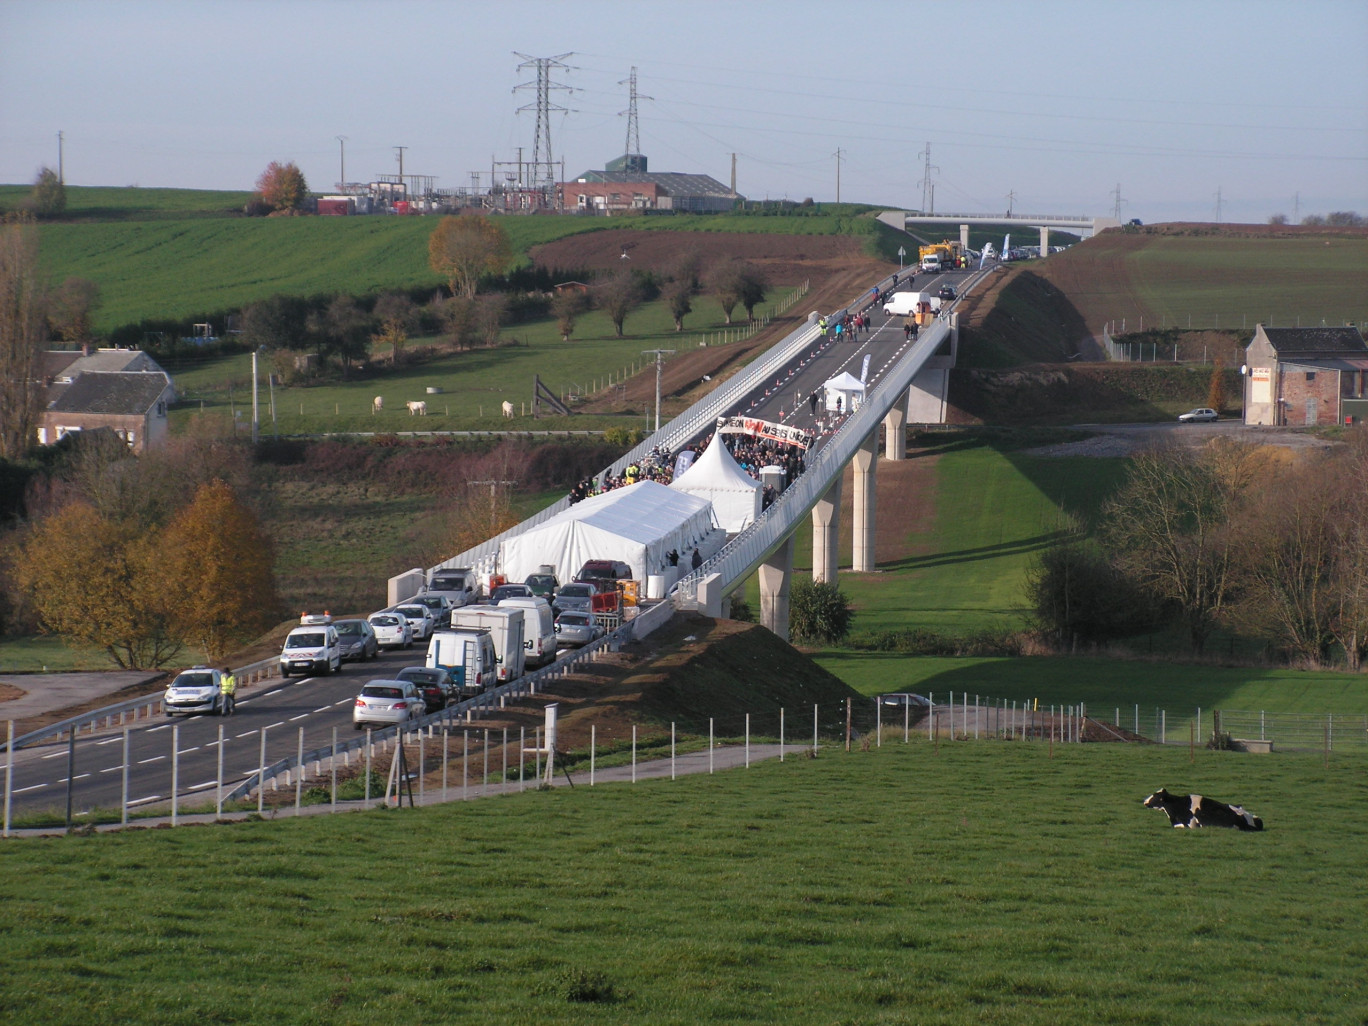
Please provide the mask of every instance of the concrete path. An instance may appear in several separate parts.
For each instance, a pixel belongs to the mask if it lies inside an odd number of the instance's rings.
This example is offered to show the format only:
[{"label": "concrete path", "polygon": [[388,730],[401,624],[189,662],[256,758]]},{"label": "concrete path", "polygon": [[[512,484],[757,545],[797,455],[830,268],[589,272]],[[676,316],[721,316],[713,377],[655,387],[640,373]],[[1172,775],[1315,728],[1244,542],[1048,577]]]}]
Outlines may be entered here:
[{"label": "concrete path", "polygon": [[77,707],[94,699],[114,694],[126,687],[148,683],[162,676],[161,672],[137,671],[94,672],[34,674],[0,674],[0,683],[8,684],[25,692],[22,696],[0,703],[0,720],[23,720],[36,716]]}]

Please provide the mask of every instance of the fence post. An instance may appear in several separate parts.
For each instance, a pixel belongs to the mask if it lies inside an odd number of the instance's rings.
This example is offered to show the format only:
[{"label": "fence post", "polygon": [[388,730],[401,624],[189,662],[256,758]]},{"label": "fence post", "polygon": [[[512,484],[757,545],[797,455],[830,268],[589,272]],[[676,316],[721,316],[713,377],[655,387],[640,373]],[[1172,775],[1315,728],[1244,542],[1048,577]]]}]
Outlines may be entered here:
[{"label": "fence post", "polygon": [[302,800],[302,788],[305,772],[303,755],[304,749],[304,728],[300,726],[298,730],[297,745],[297,771],[295,785],[295,812],[297,817],[301,814]]},{"label": "fence post", "polygon": [[785,754],[784,743],[784,710],[782,706],[780,710],[779,731],[780,755],[780,761],[783,762]]},{"label": "fence post", "polygon": [[329,762],[330,766],[330,784],[331,798],[330,802],[332,811],[336,811],[337,803],[337,772],[336,761],[338,742],[338,731],[335,725],[332,730],[332,743]]},{"label": "fence post", "polygon": [[225,742],[224,733],[224,725],[220,723],[217,730],[218,740],[216,786],[216,818],[221,818],[222,814],[223,798],[222,788],[223,784],[224,758],[223,751]]},{"label": "fence post", "polygon": [[596,740],[596,725],[591,724],[590,768],[590,787],[594,787],[595,781]]},{"label": "fence post", "polygon": [[637,776],[637,762],[636,758],[637,752],[637,725],[633,723],[632,730],[631,774],[631,782],[636,784]]},{"label": "fence post", "polygon": [[263,726],[260,736],[257,811],[260,816],[264,811],[264,799],[267,735],[268,728]]}]

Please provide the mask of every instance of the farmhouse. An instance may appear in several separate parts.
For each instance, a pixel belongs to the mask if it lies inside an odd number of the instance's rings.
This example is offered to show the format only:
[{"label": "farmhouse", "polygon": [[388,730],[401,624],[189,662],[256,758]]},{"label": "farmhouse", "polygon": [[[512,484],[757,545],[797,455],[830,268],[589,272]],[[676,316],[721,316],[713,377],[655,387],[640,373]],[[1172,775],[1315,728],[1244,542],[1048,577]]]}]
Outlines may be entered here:
[{"label": "farmhouse", "polygon": [[1313,426],[1319,424],[1359,424],[1368,419],[1368,345],[1355,327],[1269,328],[1259,324],[1246,350],[1244,373],[1244,420],[1247,425],[1280,426]]},{"label": "farmhouse", "polygon": [[736,192],[707,175],[670,172],[648,173],[646,155],[626,154],[609,162],[604,170],[585,171],[573,181],[557,184],[559,207],[568,212],[592,214],[650,210],[667,210],[698,213],[712,213],[730,211],[739,197]]},{"label": "farmhouse", "polygon": [[87,347],[80,351],[49,351],[43,354],[47,404],[36,431],[39,444],[55,443],[69,433],[106,428],[118,435],[137,453],[160,443],[168,433],[167,406],[176,398],[170,377],[148,354],[132,349],[101,349],[93,353]]}]

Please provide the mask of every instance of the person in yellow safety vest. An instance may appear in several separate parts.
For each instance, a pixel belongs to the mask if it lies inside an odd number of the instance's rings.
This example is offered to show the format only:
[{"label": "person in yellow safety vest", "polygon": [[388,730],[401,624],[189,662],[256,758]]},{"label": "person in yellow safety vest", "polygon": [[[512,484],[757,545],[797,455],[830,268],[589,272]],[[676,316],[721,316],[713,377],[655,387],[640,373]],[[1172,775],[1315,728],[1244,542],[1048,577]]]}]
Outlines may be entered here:
[{"label": "person in yellow safety vest", "polygon": [[220,688],[222,697],[221,715],[226,716],[233,714],[235,705],[236,679],[229,668],[225,667],[222,675]]}]

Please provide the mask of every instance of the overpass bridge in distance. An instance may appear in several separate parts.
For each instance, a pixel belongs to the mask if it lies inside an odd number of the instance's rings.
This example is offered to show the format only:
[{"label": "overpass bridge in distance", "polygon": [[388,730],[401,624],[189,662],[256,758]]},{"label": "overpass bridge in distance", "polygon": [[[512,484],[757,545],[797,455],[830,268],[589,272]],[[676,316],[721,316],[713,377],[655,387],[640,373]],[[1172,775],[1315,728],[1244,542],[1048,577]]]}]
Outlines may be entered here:
[{"label": "overpass bridge in distance", "polygon": [[1041,256],[1049,254],[1049,229],[1076,229],[1086,238],[1108,228],[1119,228],[1122,224],[1116,217],[1091,217],[1086,215],[964,214],[925,214],[907,211],[886,211],[878,216],[879,220],[900,231],[907,231],[908,223],[959,225],[961,246],[968,250],[968,234],[970,225],[991,225],[996,226],[1020,224],[1025,229],[1039,230]]}]

